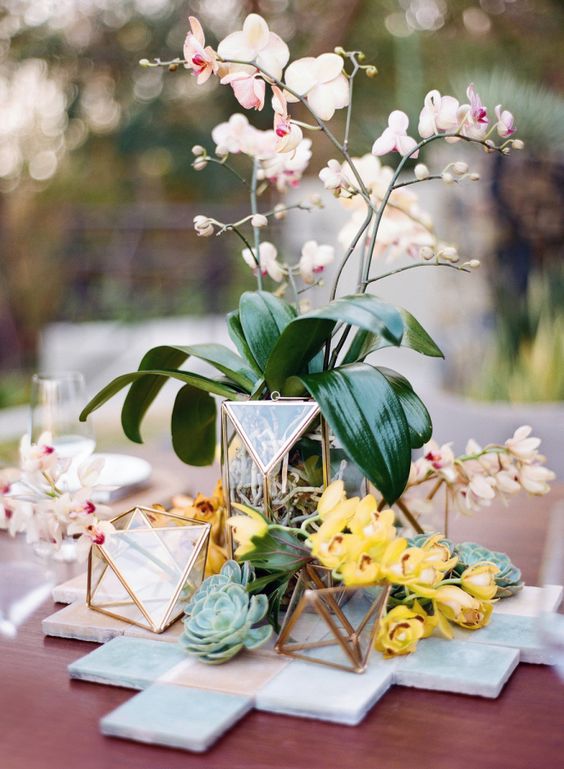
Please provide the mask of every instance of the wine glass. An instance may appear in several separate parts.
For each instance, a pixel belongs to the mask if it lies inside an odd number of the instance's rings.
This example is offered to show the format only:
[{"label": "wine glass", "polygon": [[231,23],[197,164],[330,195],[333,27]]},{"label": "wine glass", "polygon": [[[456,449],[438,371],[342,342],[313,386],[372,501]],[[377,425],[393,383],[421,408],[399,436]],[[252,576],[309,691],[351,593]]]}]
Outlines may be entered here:
[{"label": "wine glass", "polygon": [[84,377],[80,372],[70,372],[49,374],[39,373],[32,376],[30,433],[32,442],[36,442],[45,430],[52,434],[52,444],[60,457],[72,460],[69,469],[60,480],[60,485],[66,490],[72,490],[79,486],[77,471],[79,465],[92,454],[96,446],[91,419],[80,423],[79,415],[86,402]]},{"label": "wine glass", "polygon": [[564,683],[564,603],[562,599],[558,600],[559,586],[564,585],[564,501],[555,505],[551,511],[541,573],[542,590],[539,620],[539,628],[540,636],[546,649],[550,655],[550,659],[561,679]]}]

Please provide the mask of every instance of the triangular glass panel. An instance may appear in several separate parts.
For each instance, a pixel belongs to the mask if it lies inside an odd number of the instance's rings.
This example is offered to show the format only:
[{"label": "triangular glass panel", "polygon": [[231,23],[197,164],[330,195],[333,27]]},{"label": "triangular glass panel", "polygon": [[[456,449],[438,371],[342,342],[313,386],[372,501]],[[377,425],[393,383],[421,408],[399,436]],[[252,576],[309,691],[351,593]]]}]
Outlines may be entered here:
[{"label": "triangular glass panel", "polygon": [[266,474],[274,467],[320,412],[317,403],[305,401],[278,401],[232,402],[225,404],[226,411],[239,435],[240,435],[261,471]]},{"label": "triangular glass panel", "polygon": [[[164,630],[181,612],[177,605],[184,605],[203,580],[210,527],[208,524],[168,514],[164,516],[165,528],[154,528],[155,516],[159,512],[137,508],[127,521],[130,527],[110,533],[103,544],[93,548],[90,560],[90,577],[89,605],[94,608],[143,626],[147,625],[156,632]],[[105,570],[100,563],[106,561]]]}]

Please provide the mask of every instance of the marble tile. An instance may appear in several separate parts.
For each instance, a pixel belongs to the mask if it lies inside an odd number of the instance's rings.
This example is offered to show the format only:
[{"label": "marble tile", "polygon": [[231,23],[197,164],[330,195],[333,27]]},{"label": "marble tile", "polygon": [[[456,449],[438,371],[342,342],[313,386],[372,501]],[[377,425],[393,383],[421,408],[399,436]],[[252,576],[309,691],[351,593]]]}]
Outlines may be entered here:
[{"label": "marble tile", "polygon": [[70,664],[68,668],[71,678],[135,689],[144,689],[168,671],[186,658],[185,652],[175,645],[159,643],[155,641],[122,636],[116,638],[101,646],[89,654]]},{"label": "marble tile", "polygon": [[102,733],[106,735],[199,752],[206,750],[252,708],[252,698],[167,684],[154,684],[103,718],[100,723]]},{"label": "marble tile", "polygon": [[118,636],[123,635],[126,624],[103,614],[90,610],[82,601],[67,606],[46,618],[42,622],[42,631],[46,635],[100,643],[104,643]]},{"label": "marble tile", "polygon": [[52,598],[55,603],[70,604],[79,601],[86,602],[86,596],[87,574],[85,573],[54,587],[52,591]]},{"label": "marble tile", "polygon": [[159,682],[243,695],[254,696],[257,691],[282,671],[290,663],[289,659],[280,657],[272,658],[257,655],[253,652],[242,652],[225,665],[207,665],[192,658],[182,661],[159,678]]},{"label": "marble tile", "polygon": [[538,633],[538,618],[533,616],[503,615],[497,615],[495,608],[489,625],[477,631],[470,631],[459,628],[454,628],[455,638],[471,645],[485,644],[495,646],[500,646],[519,650],[521,662],[540,664],[552,664],[550,652],[544,648]]},{"label": "marble tile", "polygon": [[382,696],[392,684],[394,672],[393,662],[374,656],[365,674],[358,674],[336,670],[325,666],[298,661],[292,662],[257,693],[255,707],[260,710],[308,718],[312,718],[350,725],[357,725],[370,709]]},{"label": "marble tile", "polygon": [[80,601],[64,607],[42,621],[42,631],[46,635],[100,643],[104,643],[116,637],[126,635],[130,637],[145,638],[163,642],[176,643],[182,631],[182,625],[179,621],[161,634],[156,634],[88,608],[84,602]]},{"label": "marble tile", "polygon": [[506,614],[524,616],[535,616],[539,614],[542,604],[546,611],[552,611],[558,607],[561,603],[563,590],[562,586],[556,585],[548,585],[544,588],[530,586],[526,586],[518,593],[514,596],[499,601],[495,604],[494,613],[496,615]]},{"label": "marble tile", "polygon": [[493,698],[497,697],[519,661],[519,654],[518,650],[485,645],[474,645],[460,641],[437,638],[426,638],[418,644],[416,653],[395,660],[395,669],[394,682],[400,685],[418,688],[452,692]]}]

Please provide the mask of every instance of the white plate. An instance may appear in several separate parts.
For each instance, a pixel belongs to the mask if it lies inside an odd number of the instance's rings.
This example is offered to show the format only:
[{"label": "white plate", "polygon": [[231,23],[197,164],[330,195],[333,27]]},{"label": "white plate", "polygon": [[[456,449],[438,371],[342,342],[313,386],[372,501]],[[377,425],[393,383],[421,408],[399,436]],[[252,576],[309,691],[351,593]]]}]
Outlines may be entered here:
[{"label": "white plate", "polygon": [[150,479],[152,470],[151,465],[145,460],[138,457],[123,454],[97,453],[92,456],[106,460],[97,485],[104,487],[94,495],[96,501],[112,501],[128,494],[145,483]]}]

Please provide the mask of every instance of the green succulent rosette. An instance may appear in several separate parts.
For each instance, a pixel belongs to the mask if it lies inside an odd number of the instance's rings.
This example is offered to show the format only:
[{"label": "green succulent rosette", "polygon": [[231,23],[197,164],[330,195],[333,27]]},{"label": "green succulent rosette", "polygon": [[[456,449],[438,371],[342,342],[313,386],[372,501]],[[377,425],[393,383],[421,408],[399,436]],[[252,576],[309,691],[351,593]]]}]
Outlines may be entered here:
[{"label": "green succulent rosette", "polygon": [[261,594],[251,596],[246,589],[246,585],[252,576],[252,570],[248,564],[241,568],[235,561],[229,561],[224,565],[220,574],[212,576],[205,580],[187,606],[183,633],[179,641],[187,652],[208,664],[219,664],[227,662],[244,648],[251,650],[259,647],[269,639],[272,633],[271,625],[254,626],[265,618],[268,610],[268,598]]},{"label": "green succulent rosette", "polygon": [[477,543],[465,542],[456,546],[454,554],[458,556],[459,561],[454,571],[459,575],[468,567],[482,561],[487,561],[493,563],[499,568],[499,573],[494,577],[498,588],[494,598],[504,598],[512,596],[521,590],[524,584],[521,575],[521,571],[513,564],[508,555],[502,552],[494,551]]}]

